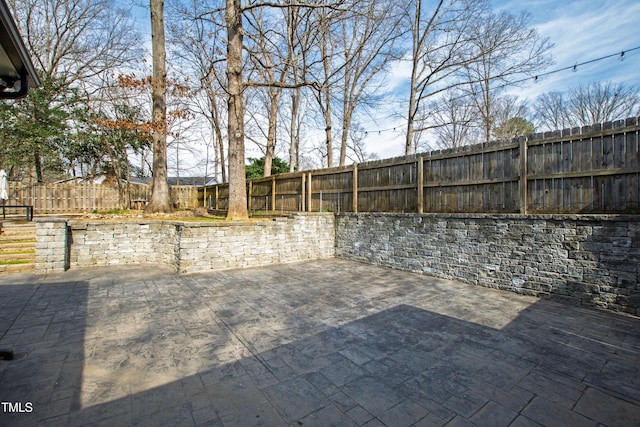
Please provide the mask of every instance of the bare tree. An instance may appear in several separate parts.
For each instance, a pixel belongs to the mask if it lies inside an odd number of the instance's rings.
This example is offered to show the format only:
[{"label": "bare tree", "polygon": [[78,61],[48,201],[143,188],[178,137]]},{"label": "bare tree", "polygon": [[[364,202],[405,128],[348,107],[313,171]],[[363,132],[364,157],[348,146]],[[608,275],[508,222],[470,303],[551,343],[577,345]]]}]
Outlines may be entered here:
[{"label": "bare tree", "polygon": [[541,126],[550,130],[554,130],[572,127],[589,126],[593,124],[640,115],[640,88],[636,85],[628,85],[624,83],[602,82],[593,82],[585,85],[579,85],[570,89],[567,93],[557,92],[551,92],[543,94],[536,99],[536,118]]},{"label": "bare tree", "polygon": [[[261,82],[245,81],[243,77],[243,39],[244,33],[243,14],[253,9],[263,7],[286,8],[296,6],[314,8],[334,7],[336,3],[320,4],[313,2],[301,2],[295,5],[292,1],[278,2],[256,2],[243,6],[240,0],[226,0],[225,19],[227,31],[227,48],[228,112],[229,164],[229,202],[227,219],[244,219],[248,218],[245,171],[244,172],[245,148],[244,113],[243,93],[246,87],[258,87],[281,86],[293,88],[291,84],[282,84],[272,81]],[[308,86],[311,82],[299,82],[296,86]]]},{"label": "bare tree", "polygon": [[433,131],[436,136],[436,147],[442,149],[451,148],[455,148],[475,142],[473,138],[477,133],[478,113],[470,98],[461,90],[449,89],[438,101],[434,101],[429,105],[432,112],[431,122],[433,123]]},{"label": "bare tree", "polygon": [[[8,4],[13,11],[42,82],[41,86],[34,90],[37,96],[32,96],[15,103],[14,116],[24,115],[30,124],[19,141],[21,151],[29,150],[37,181],[44,180],[46,164],[59,163],[59,158],[65,143],[64,129],[72,122],[81,120],[82,116],[73,116],[74,110],[85,109],[90,94],[95,96],[104,85],[104,79],[114,69],[131,66],[141,58],[140,40],[126,11],[116,9],[109,0],[9,0]],[[56,148],[51,145],[52,138],[61,142]]]},{"label": "bare tree", "polygon": [[173,207],[171,203],[167,172],[167,141],[166,82],[167,78],[166,65],[166,54],[164,28],[164,0],[150,0],[152,43],[153,82],[152,99],[153,107],[152,114],[153,136],[153,182],[151,199],[145,209],[146,213],[173,212]]},{"label": "bare tree", "polygon": [[547,38],[541,38],[535,29],[530,28],[530,15],[524,12],[516,16],[508,12],[488,13],[475,21],[470,29],[472,35],[469,42],[476,52],[477,59],[465,65],[465,75],[470,87],[470,92],[477,108],[482,124],[485,141],[491,141],[493,129],[497,126],[496,119],[492,114],[494,110],[492,103],[494,98],[498,96],[499,88],[509,84],[515,79],[541,70],[552,64],[551,57],[549,53],[552,45]]},{"label": "bare tree", "polygon": [[242,73],[243,65],[243,27],[242,16],[243,10],[240,0],[226,0],[225,18],[227,31],[227,58],[228,104],[229,175],[229,197],[227,219],[232,220],[244,219],[248,218],[245,169],[245,149],[243,93],[245,86]]},{"label": "bare tree", "polygon": [[559,91],[551,91],[538,96],[535,102],[536,120],[540,126],[549,130],[565,129],[566,128],[571,127],[571,120],[569,117],[569,112],[564,93]]},{"label": "bare tree", "polygon": [[[288,80],[292,63],[291,59],[292,47],[289,42],[288,32],[293,31],[288,27],[291,25],[289,9],[275,11],[270,9],[262,8],[250,9],[248,14],[246,36],[252,44],[246,43],[250,61],[254,64],[253,71],[262,82],[275,82],[260,89],[266,93],[265,107],[267,123],[264,171],[264,176],[270,176],[272,162],[275,155],[276,143],[276,134],[279,108],[284,88]],[[284,13],[284,21],[280,13]],[[260,119],[256,124],[260,126]]]},{"label": "bare tree", "polygon": [[203,13],[210,9],[201,2],[195,0],[189,3],[182,4],[172,12],[176,18],[169,27],[170,43],[173,47],[172,56],[178,65],[176,71],[185,76],[195,87],[195,93],[191,100],[192,111],[206,119],[209,124],[210,130],[211,145],[214,152],[214,176],[221,177],[222,182],[226,181],[224,124],[225,108],[224,104],[226,80],[222,66],[224,59],[223,49],[224,38],[220,32],[222,11],[218,10],[208,13]]},{"label": "bare tree", "polygon": [[340,90],[342,121],[342,130],[339,165],[344,167],[346,158],[350,130],[352,121],[357,110],[373,102],[380,89],[380,77],[391,60],[399,57],[396,47],[396,42],[404,33],[401,23],[404,17],[403,8],[405,2],[370,0],[357,2],[344,19],[340,20],[340,55],[332,60],[345,61],[338,66],[341,70],[338,86]]},{"label": "bare tree", "polygon": [[59,91],[73,86],[83,85],[95,88],[99,87],[95,78],[120,67],[130,66],[141,57],[139,34],[134,29],[133,22],[126,11],[114,7],[113,2],[108,0],[9,0],[9,4],[15,13],[28,47],[32,55],[41,78],[48,81],[55,80]]},{"label": "bare tree", "polygon": [[430,116],[423,111],[423,101],[453,87],[459,86],[463,83],[453,77],[465,66],[477,58],[471,44],[471,26],[477,18],[488,10],[488,3],[484,0],[441,0],[434,3],[433,7],[428,8],[428,2],[421,0],[412,0],[410,4],[411,10],[407,18],[411,20],[411,49],[409,55],[411,66],[410,92],[408,106],[405,154],[415,153],[415,144],[414,135],[424,130],[417,124],[427,120]]},{"label": "bare tree", "polygon": [[378,155],[375,153],[366,152],[365,140],[369,133],[356,123],[353,127],[353,131],[349,133],[349,148],[352,155],[348,155],[352,162],[359,163],[378,159]]},{"label": "bare tree", "polygon": [[592,124],[605,122],[637,115],[640,111],[640,91],[638,86],[629,86],[624,83],[600,82],[596,82],[584,85],[580,85],[569,90],[568,99],[568,105],[571,117],[571,121],[581,126],[587,126]]},{"label": "bare tree", "polygon": [[320,9],[314,12],[314,18],[318,35],[318,50],[320,71],[313,74],[317,81],[320,82],[318,90],[313,91],[317,104],[321,112],[324,123],[325,141],[325,146],[321,152],[326,153],[327,162],[326,167],[333,167],[333,127],[332,122],[333,84],[335,71],[333,67],[334,49],[335,41],[331,29],[333,19],[328,10]]},{"label": "bare tree", "polygon": [[303,114],[302,107],[303,96],[302,87],[299,83],[307,80],[305,73],[309,72],[311,65],[307,63],[310,51],[317,45],[320,34],[318,22],[314,20],[316,9],[292,7],[287,10],[287,34],[288,60],[291,64],[291,82],[293,87],[290,91],[291,98],[289,136],[289,164],[291,172],[300,169],[300,138]]}]

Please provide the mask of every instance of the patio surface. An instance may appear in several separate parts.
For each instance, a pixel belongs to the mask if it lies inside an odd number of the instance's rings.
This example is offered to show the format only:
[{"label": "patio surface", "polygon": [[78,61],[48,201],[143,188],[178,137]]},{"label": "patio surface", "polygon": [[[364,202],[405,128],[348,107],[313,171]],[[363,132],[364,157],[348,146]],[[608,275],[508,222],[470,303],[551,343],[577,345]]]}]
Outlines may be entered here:
[{"label": "patio surface", "polygon": [[640,426],[640,319],[599,311],[343,260],[331,260],[179,276],[159,266],[98,268],[45,276],[18,274],[0,276],[0,348],[11,348],[17,353],[14,361],[0,361],[0,426],[62,425],[283,426],[410,426],[444,425],[451,426]]}]

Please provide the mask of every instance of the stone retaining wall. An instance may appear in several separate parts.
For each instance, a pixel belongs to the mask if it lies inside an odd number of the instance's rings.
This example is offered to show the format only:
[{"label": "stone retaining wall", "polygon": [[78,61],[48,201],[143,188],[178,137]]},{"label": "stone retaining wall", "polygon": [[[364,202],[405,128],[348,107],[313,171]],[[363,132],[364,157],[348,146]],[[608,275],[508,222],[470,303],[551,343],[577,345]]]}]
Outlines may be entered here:
[{"label": "stone retaining wall", "polygon": [[526,215],[428,214],[359,214],[346,213],[336,215],[336,256],[399,269],[414,271],[484,286],[540,296],[552,295],[566,299],[575,304],[594,306],[640,315],[640,217],[609,215]]},{"label": "stone retaining wall", "polygon": [[333,257],[335,253],[335,235],[334,216],[330,214],[298,214],[272,221],[231,222],[185,222],[163,221],[135,222],[88,222],[76,220],[51,220],[40,220],[37,224],[37,233],[36,272],[43,273],[62,271],[67,268],[130,264],[170,264],[180,273],[187,273],[243,267],[262,266],[271,264]]},{"label": "stone retaining wall", "polygon": [[143,263],[171,265],[175,265],[176,259],[176,250],[179,240],[176,224],[168,221],[151,221],[146,223],[124,222],[86,222],[75,220],[69,220],[70,234],[70,268],[124,264],[139,264]]},{"label": "stone retaining wall", "polygon": [[286,218],[277,218],[272,221],[261,221],[234,223],[219,222],[213,226],[207,223],[182,223],[177,227],[180,238],[180,249],[178,253],[178,272],[183,273],[244,267],[262,266],[280,263],[329,258],[335,256],[335,227],[333,213],[298,213]]},{"label": "stone retaining wall", "polygon": [[36,219],[36,249],[35,264],[34,268],[36,272],[44,273],[61,272],[69,268],[68,237],[67,221],[62,219],[48,219],[46,220]]},{"label": "stone retaining wall", "polygon": [[170,264],[180,273],[187,273],[327,258],[335,256],[400,269],[531,295],[560,297],[574,304],[593,306],[640,315],[640,216],[598,215],[523,215],[345,213],[339,214],[306,213],[272,221],[207,223],[159,221],[109,223],[56,220],[37,220],[36,272],[47,273],[73,268],[122,264]]}]

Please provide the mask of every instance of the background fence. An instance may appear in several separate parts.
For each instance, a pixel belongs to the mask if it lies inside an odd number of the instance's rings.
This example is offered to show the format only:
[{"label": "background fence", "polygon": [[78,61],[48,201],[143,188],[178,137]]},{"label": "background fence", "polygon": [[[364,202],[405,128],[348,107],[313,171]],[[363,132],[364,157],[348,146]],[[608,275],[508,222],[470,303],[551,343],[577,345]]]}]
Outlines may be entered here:
[{"label": "background fence", "polygon": [[[80,184],[76,183],[64,184],[49,184],[23,185],[18,182],[9,182],[9,199],[5,201],[5,205],[33,205],[35,214],[58,214],[116,210],[126,208],[143,208],[151,195],[151,186],[143,184],[129,184],[130,201],[128,207],[126,201],[121,201],[117,186],[98,184]],[[198,206],[198,187],[186,186],[170,186],[172,203],[179,208],[194,208]],[[6,208],[7,214],[11,214],[14,210]],[[15,210],[16,214],[23,211]]]},{"label": "background fence", "polygon": [[[253,211],[317,211],[321,210],[359,212],[460,212],[473,213],[492,212],[515,213],[640,213],[640,174],[639,127],[638,117],[585,127],[530,135],[508,143],[489,143],[353,165],[349,167],[300,172],[251,180],[247,185],[249,209]],[[199,189],[199,201],[217,210],[226,210],[228,203],[228,183]]]},{"label": "background fence", "polygon": [[[637,117],[585,127],[532,135],[507,143],[488,143],[359,164],[347,167],[298,172],[251,180],[247,184],[248,202],[250,211],[290,212],[300,211],[369,212],[455,212],[478,213],[486,212],[521,213],[640,213],[640,124]],[[32,205],[36,214],[57,214],[113,210],[128,207],[121,201],[117,186],[85,184],[50,184],[24,185],[10,181],[8,205]],[[205,205],[222,212],[228,208],[228,183],[207,187],[171,186],[171,197],[175,206],[189,209]],[[142,208],[151,195],[151,186],[130,184],[130,208]]]}]

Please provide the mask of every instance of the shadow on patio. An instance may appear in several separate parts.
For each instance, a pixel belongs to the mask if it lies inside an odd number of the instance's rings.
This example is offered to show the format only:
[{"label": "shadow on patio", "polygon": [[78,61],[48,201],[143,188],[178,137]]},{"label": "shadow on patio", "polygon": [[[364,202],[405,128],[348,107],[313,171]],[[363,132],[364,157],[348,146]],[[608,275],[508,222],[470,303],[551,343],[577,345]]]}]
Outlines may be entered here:
[{"label": "shadow on patio", "polygon": [[179,277],[159,270],[112,269],[68,275],[70,282],[0,286],[2,346],[29,354],[12,362],[0,362],[0,399],[4,402],[33,402],[32,413],[0,413],[0,425],[225,425],[389,425],[535,425],[637,425],[640,421],[640,375],[637,364],[640,351],[640,319],[587,309],[347,261],[329,260]]}]

